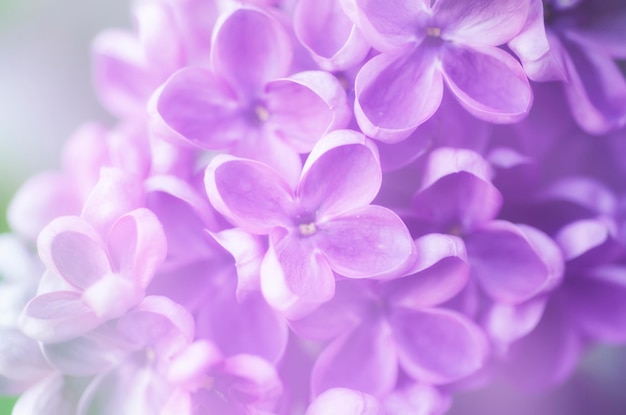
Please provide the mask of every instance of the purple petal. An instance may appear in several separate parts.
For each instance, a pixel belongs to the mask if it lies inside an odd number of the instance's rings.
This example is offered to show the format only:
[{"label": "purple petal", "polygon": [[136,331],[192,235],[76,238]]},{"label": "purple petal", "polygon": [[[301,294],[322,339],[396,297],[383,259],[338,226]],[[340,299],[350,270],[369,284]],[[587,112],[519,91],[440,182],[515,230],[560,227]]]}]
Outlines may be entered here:
[{"label": "purple petal", "polygon": [[351,116],[345,91],[337,79],[330,74],[322,71],[306,71],[295,74],[290,77],[273,81],[267,84],[265,89],[267,96],[266,100],[267,109],[271,115],[268,122],[279,137],[300,153],[310,152],[317,141],[328,131],[346,127]]},{"label": "purple petal", "polygon": [[263,164],[252,160],[239,159],[224,155],[219,155],[213,159],[207,168],[205,178],[205,184],[208,196],[215,209],[249,232],[260,234],[268,234],[275,226],[291,226],[291,214],[294,209],[293,193],[289,186],[275,171]]},{"label": "purple petal", "polygon": [[270,305],[280,311],[289,319],[298,319],[311,312],[321,304],[331,299],[335,289],[335,277],[329,265],[321,253],[317,252],[309,241],[292,235],[287,235],[285,230],[276,229],[270,236],[270,246],[261,266],[261,289],[264,296]]},{"label": "purple petal", "polygon": [[112,271],[109,260],[101,239],[90,225],[78,217],[67,216],[56,219],[43,229],[38,239],[38,248],[40,256],[43,262],[49,269],[62,277],[68,282],[78,288],[85,289]]},{"label": "purple petal", "polygon": [[359,64],[366,56],[370,48],[360,31],[352,22],[344,12],[340,1],[330,0],[303,0],[298,3],[294,13],[294,30],[297,37],[321,68],[330,71],[344,70]]},{"label": "purple petal", "polygon": [[563,289],[568,307],[568,311],[577,325],[581,326],[585,333],[595,340],[614,343],[620,343],[626,340],[626,304],[624,300],[626,295],[626,270],[623,266],[610,265],[600,267],[568,279]]},{"label": "purple petal", "polygon": [[193,317],[185,308],[166,297],[154,296],[148,296],[136,307],[117,321],[115,327],[120,336],[133,345],[136,349],[151,348],[162,357],[166,358],[180,351],[192,341],[195,329]]},{"label": "purple petal", "polygon": [[416,196],[413,203],[415,215],[421,220],[435,225],[440,231],[451,232],[466,232],[496,217],[502,204],[502,196],[496,187],[490,182],[490,166],[478,153],[461,149],[441,148],[433,151],[430,156],[424,172],[422,190]]},{"label": "purple petal", "polygon": [[97,36],[92,45],[93,52],[94,82],[98,96],[103,105],[112,113],[122,117],[126,117],[131,114],[136,114],[143,109],[148,98],[160,80],[147,71],[142,48],[139,41],[134,34],[120,30],[110,29]]},{"label": "purple petal", "polygon": [[39,295],[31,300],[26,306],[20,319],[20,328],[28,336],[43,342],[60,342],[80,336],[98,326],[103,322],[94,313],[81,299],[80,293],[65,291],[59,291]]},{"label": "purple petal", "polygon": [[314,243],[323,253],[334,271],[349,278],[363,278],[396,276],[406,268],[415,257],[415,247],[406,226],[396,214],[387,208],[372,205],[349,211],[324,223],[319,223],[319,229],[318,234],[314,235]]},{"label": "purple petal", "polygon": [[489,336],[497,341],[507,345],[527,335],[537,326],[543,315],[547,301],[547,296],[542,296],[530,300],[524,303],[513,305],[509,304],[495,303],[486,311],[484,325]]},{"label": "purple petal", "polygon": [[465,109],[480,119],[496,123],[507,123],[516,122],[524,118],[529,112],[532,102],[532,91],[525,73],[519,63],[508,53],[498,48],[473,46],[470,48],[448,43],[441,50],[442,69],[446,83]]},{"label": "purple petal", "polygon": [[155,94],[151,100],[148,110],[151,116],[152,130],[165,137],[189,142],[206,149],[224,149],[243,137],[251,127],[244,114],[238,97],[228,84],[207,70],[197,67],[188,67],[175,72]]},{"label": "purple petal", "polygon": [[371,395],[346,388],[333,388],[324,392],[315,398],[306,411],[305,415],[385,415],[379,401]]},{"label": "purple petal", "polygon": [[385,285],[384,291],[388,301],[396,306],[400,306],[417,310],[427,307],[438,305],[450,299],[461,291],[465,286],[469,278],[469,266],[467,262],[467,256],[463,242],[460,238],[454,236],[438,234],[429,234],[419,238],[415,241],[417,254],[417,261],[407,272],[408,276],[391,281]]},{"label": "purple petal", "polygon": [[566,62],[570,82],[564,86],[573,116],[583,129],[592,134],[602,134],[626,125],[626,81],[620,69],[614,61],[601,54],[582,46],[563,37],[560,39],[567,52],[569,58]]},{"label": "purple petal", "polygon": [[385,52],[396,50],[410,44],[418,44],[421,40],[416,29],[424,18],[428,5],[425,0],[410,1],[404,0],[377,1],[373,0],[346,0],[341,2],[345,11],[360,29],[365,37],[377,50]]},{"label": "purple petal", "polygon": [[318,395],[326,390],[337,387],[349,388],[379,397],[384,396],[394,388],[398,372],[396,345],[391,329],[385,320],[379,317],[373,317],[376,318],[365,322],[331,343],[323,351],[316,362],[312,374],[312,390],[314,395]]},{"label": "purple petal", "polygon": [[401,366],[414,379],[433,384],[448,383],[470,375],[482,368],[488,354],[488,342],[481,330],[471,322],[459,314],[450,311],[434,309],[417,311],[395,307],[390,318],[398,348],[398,354]]},{"label": "purple petal", "polygon": [[292,55],[291,41],[285,29],[280,22],[269,15],[257,9],[239,8],[225,18],[215,28],[211,53],[211,61],[216,74],[228,80],[248,98],[256,97],[268,81],[285,76],[291,63]]},{"label": "purple petal", "polygon": [[304,211],[303,215],[309,214],[317,216],[312,219],[323,220],[350,209],[356,208],[370,203],[377,194],[382,182],[382,175],[375,148],[363,135],[350,130],[339,130],[326,135],[314,149],[307,159],[299,186],[296,193],[300,199],[300,205]]},{"label": "purple petal", "polygon": [[514,38],[508,44],[514,53],[519,57],[524,68],[529,78],[535,81],[567,81],[567,76],[562,55],[562,47],[559,42],[555,38],[554,34],[546,30],[544,20],[544,5],[542,1],[538,0],[533,0],[531,3],[528,18],[524,27],[520,33]]},{"label": "purple petal", "polygon": [[196,336],[209,339],[217,345],[224,355],[231,356],[242,353],[258,355],[271,362],[278,362],[284,354],[287,345],[288,331],[284,318],[278,313],[272,309],[258,292],[250,293],[245,299],[238,301],[233,290],[225,289],[224,284],[215,286],[213,293],[206,297],[206,303],[196,316],[197,332]]},{"label": "purple petal", "polygon": [[370,281],[364,280],[353,280],[346,279],[337,281],[334,297],[305,317],[298,320],[293,320],[289,322],[291,328],[301,337],[316,340],[330,340],[351,330],[365,320],[373,302],[377,301],[377,297],[372,293]]},{"label": "purple petal", "polygon": [[369,60],[358,73],[355,82],[355,92],[356,96],[354,112],[360,128],[368,136],[387,143],[397,142],[407,137],[416,128],[432,116],[439,106],[442,98],[443,90],[442,76],[437,68],[434,48],[422,46],[410,53],[394,54],[381,54]]},{"label": "purple petal", "polygon": [[480,282],[483,288],[490,296],[498,301],[515,304],[525,301],[538,294],[554,287],[561,279],[563,272],[563,260],[560,250],[548,236],[537,230],[523,225],[516,225],[503,221],[493,221],[466,237],[466,244],[472,272]]},{"label": "purple petal", "polygon": [[553,307],[549,305],[538,326],[528,335],[519,340],[512,345],[505,364],[506,371],[510,380],[516,384],[532,391],[539,391],[563,381],[571,374],[578,364],[583,348],[583,342],[576,330],[557,307]]},{"label": "purple petal", "polygon": [[262,358],[252,355],[241,354],[225,359],[220,367],[220,371],[216,383],[216,388],[227,392],[232,401],[246,404],[271,403],[281,396],[282,390],[282,384],[274,366]]},{"label": "purple petal", "polygon": [[525,23],[529,8],[529,1],[509,0],[467,0],[463,1],[451,0],[435,0],[433,10],[435,26],[441,27],[442,31],[441,35],[445,40],[462,44],[496,46],[506,43],[519,33]]}]

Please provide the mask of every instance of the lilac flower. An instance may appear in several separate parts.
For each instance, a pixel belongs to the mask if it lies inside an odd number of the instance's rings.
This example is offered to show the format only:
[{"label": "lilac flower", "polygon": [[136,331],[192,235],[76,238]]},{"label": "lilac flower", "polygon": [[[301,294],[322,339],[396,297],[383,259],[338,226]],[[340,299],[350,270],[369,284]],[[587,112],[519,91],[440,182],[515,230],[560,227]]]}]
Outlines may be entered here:
[{"label": "lilac flower", "polygon": [[467,282],[469,270],[462,243],[458,238],[436,234],[431,234],[416,240],[421,257],[406,277],[378,284],[368,281],[338,281],[336,295],[307,317],[291,323],[298,334],[318,340],[332,340],[317,359],[312,374],[312,387],[315,394],[333,387],[348,387],[383,398],[393,390],[396,384],[400,366],[410,378],[430,384],[448,383],[472,374],[481,367],[488,353],[487,341],[481,330],[470,321],[457,313],[436,307],[457,294]]},{"label": "lilac flower", "polygon": [[254,8],[238,8],[220,21],[215,30],[211,53],[212,71],[197,67],[189,67],[176,72],[157,93],[152,102],[154,130],[166,136],[181,137],[185,141],[205,149],[216,150],[227,149],[231,154],[262,161],[280,171],[291,183],[296,178],[301,165],[298,153],[307,153],[325,132],[346,126],[350,115],[344,90],[334,76],[321,71],[306,71],[288,76],[293,54],[290,37],[280,22],[268,14]]},{"label": "lilac flower", "polygon": [[375,150],[363,135],[346,130],[333,132],[323,138],[308,157],[298,185],[295,190],[273,170],[258,162],[225,156],[217,156],[207,168],[206,179],[207,193],[214,207],[243,229],[251,233],[269,235],[269,248],[261,266],[261,290],[270,304],[293,318],[309,311],[332,297],[334,290],[334,272],[349,278],[387,277],[399,273],[413,257],[413,245],[405,225],[392,211],[379,206],[368,206],[380,188],[381,174]]},{"label": "lilac flower", "polygon": [[433,3],[422,0],[414,2],[394,1],[390,3],[365,0],[345,0],[345,6],[354,22],[373,46],[382,53],[368,61],[361,69],[356,80],[355,114],[360,127],[367,135],[385,142],[398,142],[433,115],[439,106],[442,98],[444,81],[463,107],[475,116],[493,122],[514,122],[524,117],[530,108],[532,97],[531,89],[521,67],[509,54],[496,47],[510,40],[522,29],[529,1],[511,0],[502,1],[484,0],[461,2],[438,0]]},{"label": "lilac flower", "polygon": [[577,123],[588,132],[595,134],[601,134],[626,124],[626,80],[613,59],[626,57],[623,40],[626,35],[626,6],[618,0],[586,0],[563,2],[551,0],[533,0],[527,22],[522,33],[510,42],[510,46],[520,57],[527,73],[530,78],[537,81],[561,80],[572,113]]},{"label": "lilac flower", "polygon": [[151,212],[146,209],[137,209],[122,216],[114,222],[106,239],[102,238],[90,224],[82,218],[69,216],[56,219],[43,230],[38,240],[40,255],[49,272],[63,279],[64,289],[42,293],[31,300],[26,307],[21,319],[21,329],[32,337],[42,341],[50,342],[66,340],[80,335],[111,319],[120,317],[143,299],[144,291],[153,275],[156,268],[164,259],[166,250],[166,241],[160,224]]}]

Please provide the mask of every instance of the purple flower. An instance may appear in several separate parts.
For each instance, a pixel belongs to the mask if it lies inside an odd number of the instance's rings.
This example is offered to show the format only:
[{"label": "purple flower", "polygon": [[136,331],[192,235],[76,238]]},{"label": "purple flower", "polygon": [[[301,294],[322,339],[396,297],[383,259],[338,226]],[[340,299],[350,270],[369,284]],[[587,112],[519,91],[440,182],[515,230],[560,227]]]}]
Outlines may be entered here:
[{"label": "purple flower", "polygon": [[522,68],[512,56],[496,47],[509,41],[522,29],[528,7],[528,1],[512,0],[477,0],[461,2],[450,0],[439,0],[431,4],[424,0],[409,2],[400,0],[389,2],[365,0],[346,0],[346,9],[350,10],[351,17],[372,45],[382,53],[365,63],[357,76],[355,87],[356,94],[355,113],[359,125],[365,134],[385,142],[395,142],[403,139],[417,127],[431,117],[440,105],[445,83],[464,108],[477,117],[497,123],[518,121],[526,115],[532,102],[532,92]]},{"label": "purple flower", "polygon": [[527,22],[522,33],[510,42],[510,46],[521,59],[529,78],[538,81],[561,80],[572,113],[577,123],[589,133],[602,134],[626,124],[626,79],[613,59],[626,57],[626,51],[623,40],[626,36],[626,7],[620,0],[585,0],[564,2],[552,0],[533,0]]},{"label": "purple flower", "polygon": [[214,207],[237,225],[248,232],[269,236],[269,248],[260,267],[261,289],[270,304],[293,318],[309,311],[332,297],[334,290],[334,273],[350,278],[379,278],[393,276],[401,271],[413,257],[413,245],[405,225],[392,211],[382,207],[369,205],[378,191],[381,181],[381,172],[375,149],[362,135],[347,129],[329,134],[322,139],[309,155],[298,184],[295,190],[275,171],[259,162],[226,156],[217,156],[207,168],[206,179],[207,193]]},{"label": "purple flower", "polygon": [[295,180],[301,165],[299,154],[308,152],[323,134],[333,129],[345,127],[350,115],[344,90],[332,75],[321,71],[306,71],[289,76],[293,53],[290,37],[281,23],[270,15],[257,9],[239,8],[222,19],[215,29],[211,53],[212,71],[198,67],[187,67],[173,74],[152,99],[153,129],[163,135],[178,138],[202,148],[212,150],[226,150],[235,155],[259,160],[277,169],[291,182]]}]

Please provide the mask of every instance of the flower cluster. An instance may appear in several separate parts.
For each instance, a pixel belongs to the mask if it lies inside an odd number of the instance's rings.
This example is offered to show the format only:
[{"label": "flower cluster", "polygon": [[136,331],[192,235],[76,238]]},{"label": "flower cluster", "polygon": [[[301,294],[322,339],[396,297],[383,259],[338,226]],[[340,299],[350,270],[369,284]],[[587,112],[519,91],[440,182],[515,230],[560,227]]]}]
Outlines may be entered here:
[{"label": "flower cluster", "polygon": [[626,80],[618,64],[626,57],[626,2],[613,0],[146,0],[136,3],[134,30],[107,30],[94,41],[94,84],[104,107],[119,120],[111,127],[90,123],[79,128],[64,149],[62,170],[33,176],[16,195],[7,214],[13,233],[0,236],[0,393],[20,395],[13,414],[183,415],[188,414],[324,415],[445,414],[455,392],[504,379],[528,389],[544,389],[567,378],[584,350],[595,343],[626,343]]}]

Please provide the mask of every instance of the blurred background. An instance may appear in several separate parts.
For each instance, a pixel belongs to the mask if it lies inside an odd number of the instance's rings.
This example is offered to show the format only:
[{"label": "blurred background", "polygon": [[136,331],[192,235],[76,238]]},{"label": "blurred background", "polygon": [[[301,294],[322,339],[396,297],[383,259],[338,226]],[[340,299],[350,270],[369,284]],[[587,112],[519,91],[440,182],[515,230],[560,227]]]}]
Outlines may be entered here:
[{"label": "blurred background", "polygon": [[7,201],[23,181],[35,172],[59,167],[61,145],[80,123],[89,120],[108,120],[105,114],[98,104],[91,85],[90,68],[90,41],[98,32],[108,27],[131,27],[129,0],[58,0],[54,1],[38,0],[0,0],[0,218],[0,226],[7,226],[4,221]]},{"label": "blurred background", "polygon": [[[11,196],[28,177],[39,171],[58,168],[62,144],[78,125],[87,120],[110,120],[98,104],[91,85],[90,68],[90,41],[97,33],[107,27],[130,27],[129,0],[5,0],[0,0],[0,231],[6,231],[6,208]],[[483,391],[463,394],[456,398],[450,415],[626,415],[626,353],[623,348],[603,347],[588,354],[581,363],[579,371],[570,381],[552,391],[531,396],[521,394],[503,385],[495,385]],[[10,414],[14,398],[0,398],[0,415]]]}]

